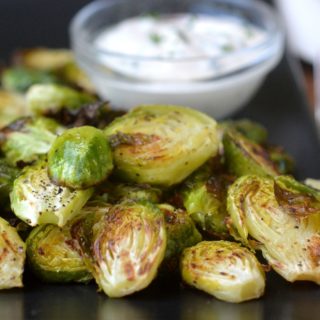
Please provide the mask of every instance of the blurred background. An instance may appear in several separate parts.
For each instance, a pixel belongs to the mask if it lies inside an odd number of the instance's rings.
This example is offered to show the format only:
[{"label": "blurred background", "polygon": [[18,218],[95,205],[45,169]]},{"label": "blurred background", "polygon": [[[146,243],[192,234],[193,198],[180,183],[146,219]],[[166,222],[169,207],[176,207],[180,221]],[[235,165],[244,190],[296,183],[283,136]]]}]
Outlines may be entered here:
[{"label": "blurred background", "polygon": [[[91,1],[89,0],[69,0],[65,1],[47,0],[0,0],[0,58],[8,61],[11,52],[16,49],[37,46],[62,47],[67,47],[69,43],[68,27],[70,20],[80,8]],[[320,0],[275,0],[273,1],[265,1],[273,4],[279,13],[287,32],[288,50],[301,62],[305,83],[305,87],[310,105],[314,107],[315,101],[313,64],[315,60],[315,55],[320,56],[320,38],[317,33],[320,28]]]}]

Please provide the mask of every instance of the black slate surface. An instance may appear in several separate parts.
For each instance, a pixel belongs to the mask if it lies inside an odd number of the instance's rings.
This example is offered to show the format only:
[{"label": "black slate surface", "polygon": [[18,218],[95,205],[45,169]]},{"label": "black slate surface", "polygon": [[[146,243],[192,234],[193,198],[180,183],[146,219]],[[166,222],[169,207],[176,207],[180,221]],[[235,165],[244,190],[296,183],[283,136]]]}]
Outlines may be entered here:
[{"label": "black slate surface", "polygon": [[[220,302],[205,294],[182,286],[178,280],[158,280],[147,289],[130,297],[121,299],[108,299],[103,293],[97,293],[95,285],[50,285],[40,284],[32,278],[28,278],[24,289],[0,291],[0,319],[27,320],[59,319],[78,320],[102,319],[129,320],[160,319],[203,320],[212,319],[216,320],[309,319],[320,319],[320,287],[311,283],[303,283],[289,284],[271,271],[268,276],[265,296],[258,300],[237,305]],[[233,117],[247,117],[262,122],[269,130],[271,142],[283,145],[297,160],[297,174],[300,178],[309,177],[320,178],[320,149],[314,125],[308,110],[295,62],[292,57],[286,56],[281,63],[268,77],[263,86],[252,102]],[[51,0],[0,0],[0,56],[8,59],[10,51],[17,48],[39,45],[58,47],[67,45],[68,41],[66,27],[70,18],[82,4],[90,1],[80,0],[57,1]]]}]

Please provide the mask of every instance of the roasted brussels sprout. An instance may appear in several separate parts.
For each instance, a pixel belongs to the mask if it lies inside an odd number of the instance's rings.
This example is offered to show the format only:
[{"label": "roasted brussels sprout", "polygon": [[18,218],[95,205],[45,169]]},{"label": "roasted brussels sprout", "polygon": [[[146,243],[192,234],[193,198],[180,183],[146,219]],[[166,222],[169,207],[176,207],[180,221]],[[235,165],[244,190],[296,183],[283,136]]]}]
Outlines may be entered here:
[{"label": "roasted brussels sprout", "polygon": [[64,131],[64,128],[54,121],[54,120],[42,117],[24,117],[15,121],[0,131],[0,138],[1,148],[8,162],[13,165],[22,163],[25,164],[30,163],[38,159],[40,155],[45,155],[49,150],[56,137]]},{"label": "roasted brussels sprout", "polygon": [[72,190],[68,188],[56,185],[50,181],[47,172],[47,167],[45,162],[40,162],[34,165],[26,167],[18,178],[14,182],[12,191],[10,195],[11,203],[11,207],[16,216],[31,226],[35,226],[38,224],[45,224],[50,223],[55,224],[61,227],[69,220],[79,213],[80,209],[84,206],[93,193],[93,189],[79,190]]},{"label": "roasted brussels sprout", "polygon": [[156,206],[146,202],[125,201],[110,208],[107,215],[92,227],[92,239],[90,248],[92,262],[91,271],[99,287],[110,297],[118,297],[125,296],[142,289],[149,285],[156,275],[158,268],[164,257],[166,246],[166,233],[164,219],[162,213]]},{"label": "roasted brussels sprout", "polygon": [[237,131],[251,141],[252,141],[258,144],[262,144],[266,143],[268,136],[267,130],[260,124],[247,119],[239,119],[241,120],[226,121],[220,122],[218,125],[219,130],[222,130],[224,133],[230,130]]},{"label": "roasted brussels sprout", "polygon": [[113,168],[113,163],[111,149],[107,140],[102,131],[96,128],[88,126],[73,128],[66,131],[54,141],[48,154],[48,172],[51,179],[57,184],[76,189],[84,189],[98,184],[107,178]]},{"label": "roasted brussels sprout", "polygon": [[287,280],[291,282],[298,280],[309,280],[320,284],[320,237],[319,233],[320,227],[320,192],[296,181],[292,177],[280,176],[274,179],[255,176],[245,176],[240,178],[229,188],[228,199],[228,210],[230,214],[234,236],[245,244],[262,250],[263,255],[274,270]]},{"label": "roasted brussels sprout", "polygon": [[26,104],[23,96],[18,94],[2,90],[0,90],[0,111],[1,109],[0,118],[0,128],[2,128],[18,118],[19,118],[28,114],[27,113]]},{"label": "roasted brussels sprout", "polygon": [[37,48],[36,48],[28,49],[21,50],[15,53],[14,58],[14,62],[19,65],[38,70],[57,70],[63,67],[74,60],[73,55],[70,50],[62,49]]},{"label": "roasted brussels sprout", "polygon": [[20,238],[15,228],[11,227],[7,221],[0,217],[0,289],[6,289],[16,287],[23,287],[22,276],[24,268],[25,254],[25,244]]},{"label": "roasted brussels sprout", "polygon": [[53,74],[49,72],[36,70],[31,69],[22,67],[16,67],[10,68],[5,70],[2,75],[2,86],[7,90],[20,92],[24,92],[30,87],[35,84],[54,83],[58,83],[59,81],[57,77]]},{"label": "roasted brussels sprout", "polygon": [[265,277],[263,269],[252,252],[237,243],[222,241],[203,241],[192,247],[185,249],[181,258],[181,271],[183,280],[188,284],[206,292],[221,300],[236,303],[258,298],[263,295],[265,286]]},{"label": "roasted brussels sprout", "polygon": [[74,62],[71,62],[67,64],[59,71],[59,75],[63,78],[62,79],[71,85],[78,87],[88,92],[95,93],[96,91],[93,85],[90,80],[87,76]]},{"label": "roasted brussels sprout", "polygon": [[167,245],[164,260],[162,264],[162,269],[166,269],[170,273],[178,271],[179,261],[180,255],[185,248],[189,247],[194,245],[202,240],[202,236],[196,228],[192,220],[184,209],[177,209],[172,206],[168,204],[160,204],[158,206],[164,215],[167,234]]},{"label": "roasted brussels sprout", "polygon": [[225,238],[229,235],[226,224],[227,212],[226,206],[227,188],[234,180],[234,176],[219,172],[213,175],[207,164],[205,164],[185,181],[182,191],[183,204],[188,213],[199,228],[207,235],[208,235],[220,238]]},{"label": "roasted brussels sprout", "polygon": [[86,93],[80,92],[66,86],[55,84],[35,84],[27,91],[26,98],[28,108],[31,113],[37,115],[41,115],[54,114],[59,112],[63,108],[76,109],[81,107],[82,105],[87,104],[94,102],[97,99]]},{"label": "roasted brussels sprout", "polygon": [[46,224],[34,228],[28,237],[26,242],[27,250],[27,255],[30,266],[35,275],[45,282],[87,282],[93,278],[87,269],[80,254],[79,244],[71,236],[69,226],[64,226],[62,229],[52,224]]},{"label": "roasted brussels sprout", "polygon": [[255,174],[263,176],[275,176],[279,174],[274,163],[271,160],[266,150],[259,145],[248,139],[239,133],[231,130],[225,133],[223,139],[224,152],[226,164],[230,172],[238,176],[250,174]]},{"label": "roasted brussels sprout", "polygon": [[216,123],[213,119],[195,110],[177,106],[157,105],[145,105],[133,109],[125,115],[117,119],[107,127],[105,131],[113,147],[116,170],[118,176],[127,181],[164,186],[170,186],[179,183],[218,151],[218,141]]}]

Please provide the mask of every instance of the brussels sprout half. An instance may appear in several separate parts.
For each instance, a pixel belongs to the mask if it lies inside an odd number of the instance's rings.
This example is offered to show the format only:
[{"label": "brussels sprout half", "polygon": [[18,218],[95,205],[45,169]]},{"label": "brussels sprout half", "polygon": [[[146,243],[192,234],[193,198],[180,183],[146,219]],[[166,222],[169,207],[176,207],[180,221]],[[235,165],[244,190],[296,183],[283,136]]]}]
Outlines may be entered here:
[{"label": "brussels sprout half", "polygon": [[263,255],[274,270],[287,280],[291,282],[298,280],[309,280],[320,284],[320,259],[319,255],[320,247],[320,206],[319,197],[320,193],[315,190],[297,182],[292,178],[280,176],[274,179],[255,176],[240,177],[229,189],[228,198],[228,208],[231,218],[231,225],[235,237],[244,243],[262,250]]},{"label": "brussels sprout half", "polygon": [[91,271],[99,287],[110,297],[122,297],[147,287],[155,277],[159,266],[164,257],[166,248],[166,233],[164,219],[160,210],[155,206],[150,203],[126,201],[110,207],[108,214],[92,227],[92,232],[91,251],[92,267]]},{"label": "brussels sprout half", "polygon": [[216,123],[212,118],[195,110],[179,106],[155,105],[145,105],[133,109],[125,115],[117,119],[106,128],[105,132],[113,147],[116,172],[123,180],[163,186],[170,186],[179,183],[218,151],[218,141]]},{"label": "brussels sprout half", "polygon": [[107,140],[102,131],[96,128],[88,126],[83,126],[66,130],[61,136],[57,137],[48,153],[48,172],[51,179],[60,185],[67,186],[76,189],[84,189],[98,184],[106,179],[113,169],[113,163],[111,149]]},{"label": "brussels sprout half", "polygon": [[65,282],[87,282],[93,278],[87,269],[80,254],[80,249],[77,241],[73,240],[71,236],[69,227],[65,226],[62,229],[52,224],[46,224],[37,227],[31,232],[26,241],[27,249],[27,255],[30,266],[35,275],[42,280],[46,282],[56,282],[60,283]]},{"label": "brussels sprout half", "polygon": [[23,287],[22,276],[24,268],[25,255],[25,245],[19,236],[15,228],[11,227],[7,221],[0,217],[0,289],[6,289],[16,287]]},{"label": "brussels sprout half", "polygon": [[236,303],[258,298],[263,295],[265,287],[265,274],[260,264],[252,252],[236,243],[224,241],[203,241],[192,247],[185,249],[181,258],[181,272],[183,280],[188,284],[212,295],[221,300]]},{"label": "brussels sprout half", "polygon": [[97,99],[86,93],[81,92],[68,87],[56,84],[37,84],[30,87],[26,94],[27,107],[28,107],[30,113],[37,115],[41,115],[54,114],[59,112],[63,108],[76,109],[81,107],[82,105],[87,104],[94,102]]},{"label": "brussels sprout half", "polygon": [[38,224],[45,224],[50,223],[55,224],[61,227],[69,220],[79,213],[80,209],[84,206],[93,193],[93,189],[79,190],[72,190],[68,188],[56,185],[52,183],[48,176],[46,163],[41,162],[33,166],[26,167],[23,172],[14,182],[12,191],[10,195],[11,203],[11,207],[16,216],[31,226],[35,226]]},{"label": "brussels sprout half", "polygon": [[265,149],[259,145],[248,139],[239,133],[231,130],[224,134],[223,140],[224,152],[227,167],[230,172],[238,176],[250,174],[254,174],[264,176],[273,176],[280,175],[275,165],[271,160],[269,155]]},{"label": "brussels sprout half", "polygon": [[24,117],[15,121],[0,131],[1,150],[3,151],[8,162],[12,165],[22,164],[27,164],[39,159],[41,156],[46,154],[50,150],[51,145],[58,135],[62,133],[65,129],[56,122],[54,120],[42,117]]}]

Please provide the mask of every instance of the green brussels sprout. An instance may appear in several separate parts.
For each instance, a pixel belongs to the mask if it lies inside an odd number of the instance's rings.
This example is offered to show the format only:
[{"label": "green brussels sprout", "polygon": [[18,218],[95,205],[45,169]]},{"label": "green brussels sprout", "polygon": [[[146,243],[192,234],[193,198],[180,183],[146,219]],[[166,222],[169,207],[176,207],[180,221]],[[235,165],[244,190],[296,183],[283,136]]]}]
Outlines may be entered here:
[{"label": "green brussels sprout", "polygon": [[107,127],[105,131],[114,149],[114,156],[117,175],[124,180],[167,187],[179,183],[218,151],[218,139],[215,120],[195,110],[179,106],[159,105],[144,105],[133,109],[125,115],[117,119]]},{"label": "green brussels sprout", "polygon": [[256,122],[246,119],[242,119],[238,120],[231,120],[220,122],[218,125],[219,130],[222,130],[224,133],[230,130],[237,131],[251,141],[258,144],[262,144],[266,143],[268,136],[267,130],[260,124]]},{"label": "green brussels sprout", "polygon": [[228,215],[226,207],[227,187],[234,181],[234,177],[225,173],[219,172],[213,174],[208,164],[205,164],[188,178],[185,181],[183,185],[181,195],[182,193],[183,204],[189,214],[198,227],[207,235],[225,239],[229,234],[227,229],[226,220]]},{"label": "green brussels sprout", "polygon": [[107,178],[113,168],[112,152],[108,142],[102,131],[96,128],[88,126],[83,126],[66,130],[61,136],[57,137],[48,153],[48,172],[50,177],[55,183],[77,189],[84,189],[98,184]]},{"label": "green brussels sprout", "polygon": [[79,213],[81,209],[92,195],[94,189],[78,190],[72,190],[66,187],[59,186],[51,182],[47,173],[47,167],[45,162],[40,162],[35,165],[26,167],[18,178],[14,182],[12,191],[10,195],[11,207],[16,216],[31,226],[35,226],[39,224],[46,224],[48,223],[55,224],[61,227],[69,220]]},{"label": "green brussels sprout", "polygon": [[308,178],[306,180],[305,178],[304,184],[305,184],[310,187],[312,188],[320,191],[320,180],[316,179]]},{"label": "green brussels sprout", "polygon": [[76,109],[81,107],[82,105],[94,102],[96,99],[92,96],[86,93],[81,92],[68,87],[56,84],[37,84],[30,87],[26,94],[27,107],[32,114],[39,115],[48,115],[57,113],[63,108]]},{"label": "green brussels sprout", "polygon": [[237,303],[261,297],[263,295],[265,287],[265,275],[262,267],[252,252],[236,243],[225,241],[203,241],[192,247],[185,249],[181,258],[181,272],[183,280],[188,284],[196,288],[204,291],[223,301]]},{"label": "green brussels sprout", "polygon": [[229,189],[227,204],[231,218],[230,223],[234,236],[245,244],[261,250],[263,255],[274,270],[287,280],[291,282],[299,280],[313,281],[320,284],[320,260],[319,256],[320,246],[320,192],[296,181],[292,177],[280,176],[274,179],[257,176],[245,176],[239,178]]},{"label": "green brussels sprout", "polygon": [[91,270],[92,274],[100,288],[110,297],[122,297],[147,287],[155,277],[158,269],[164,257],[166,248],[166,234],[164,218],[161,212],[156,206],[146,202],[126,201],[111,207],[106,215],[97,223],[93,224],[90,249],[91,253]]},{"label": "green brussels sprout", "polygon": [[271,160],[275,165],[277,170],[280,174],[289,174],[293,172],[294,170],[295,164],[294,160],[289,154],[285,152],[283,148],[279,146],[273,146],[267,145],[266,147],[266,151],[267,151]]},{"label": "green brussels sprout", "polygon": [[30,118],[32,117],[25,117],[15,121],[0,131],[0,136],[1,148],[8,162],[13,165],[22,163],[25,164],[31,163],[39,159],[40,155],[45,155],[49,150],[56,137],[64,131],[64,128],[54,121],[54,120],[42,117]]},{"label": "green brussels sprout", "polygon": [[274,163],[271,160],[266,150],[259,145],[251,141],[235,131],[230,130],[224,135],[223,140],[224,152],[226,164],[229,171],[237,176],[240,176],[250,174],[254,174],[264,176],[275,176],[279,174]]},{"label": "green brussels sprout", "polygon": [[11,227],[7,221],[0,217],[0,289],[6,289],[16,287],[23,287],[22,276],[24,268],[25,255],[25,244],[20,238],[15,228]]},{"label": "green brussels sprout", "polygon": [[96,91],[95,87],[93,85],[90,80],[84,72],[74,62],[71,62],[67,64],[60,70],[59,69],[59,74],[62,78],[63,80],[72,85],[80,88],[86,91],[91,93],[95,93]]},{"label": "green brussels sprout", "polygon": [[16,52],[14,56],[14,62],[19,65],[29,68],[39,70],[52,71],[57,70],[63,67],[67,64],[73,61],[74,59],[73,55],[71,51],[66,49],[56,49],[42,48],[38,48],[24,49]]},{"label": "green brussels sprout", "polygon": [[27,115],[26,104],[23,96],[15,93],[9,92],[4,90],[0,90],[0,111],[1,109],[0,118],[0,128],[2,128],[18,118]]},{"label": "green brussels sprout", "polygon": [[71,236],[69,226],[64,226],[62,229],[52,224],[46,224],[38,226],[32,230],[26,241],[28,261],[32,270],[37,277],[46,282],[56,282],[60,283],[69,282],[87,282],[93,278],[87,269],[83,260],[79,252],[80,252],[79,244]]},{"label": "green brussels sprout", "polygon": [[5,70],[2,75],[2,86],[7,90],[20,92],[24,92],[30,87],[35,84],[55,83],[59,82],[58,78],[53,74],[47,71],[35,70],[23,67],[13,67]]},{"label": "green brussels sprout", "polygon": [[162,264],[162,269],[165,268],[169,273],[176,272],[178,269],[180,256],[183,250],[186,248],[194,245],[202,240],[202,236],[196,228],[192,220],[184,209],[177,209],[172,206],[168,204],[160,204],[158,206],[164,215],[167,234],[167,245],[164,260]]}]

